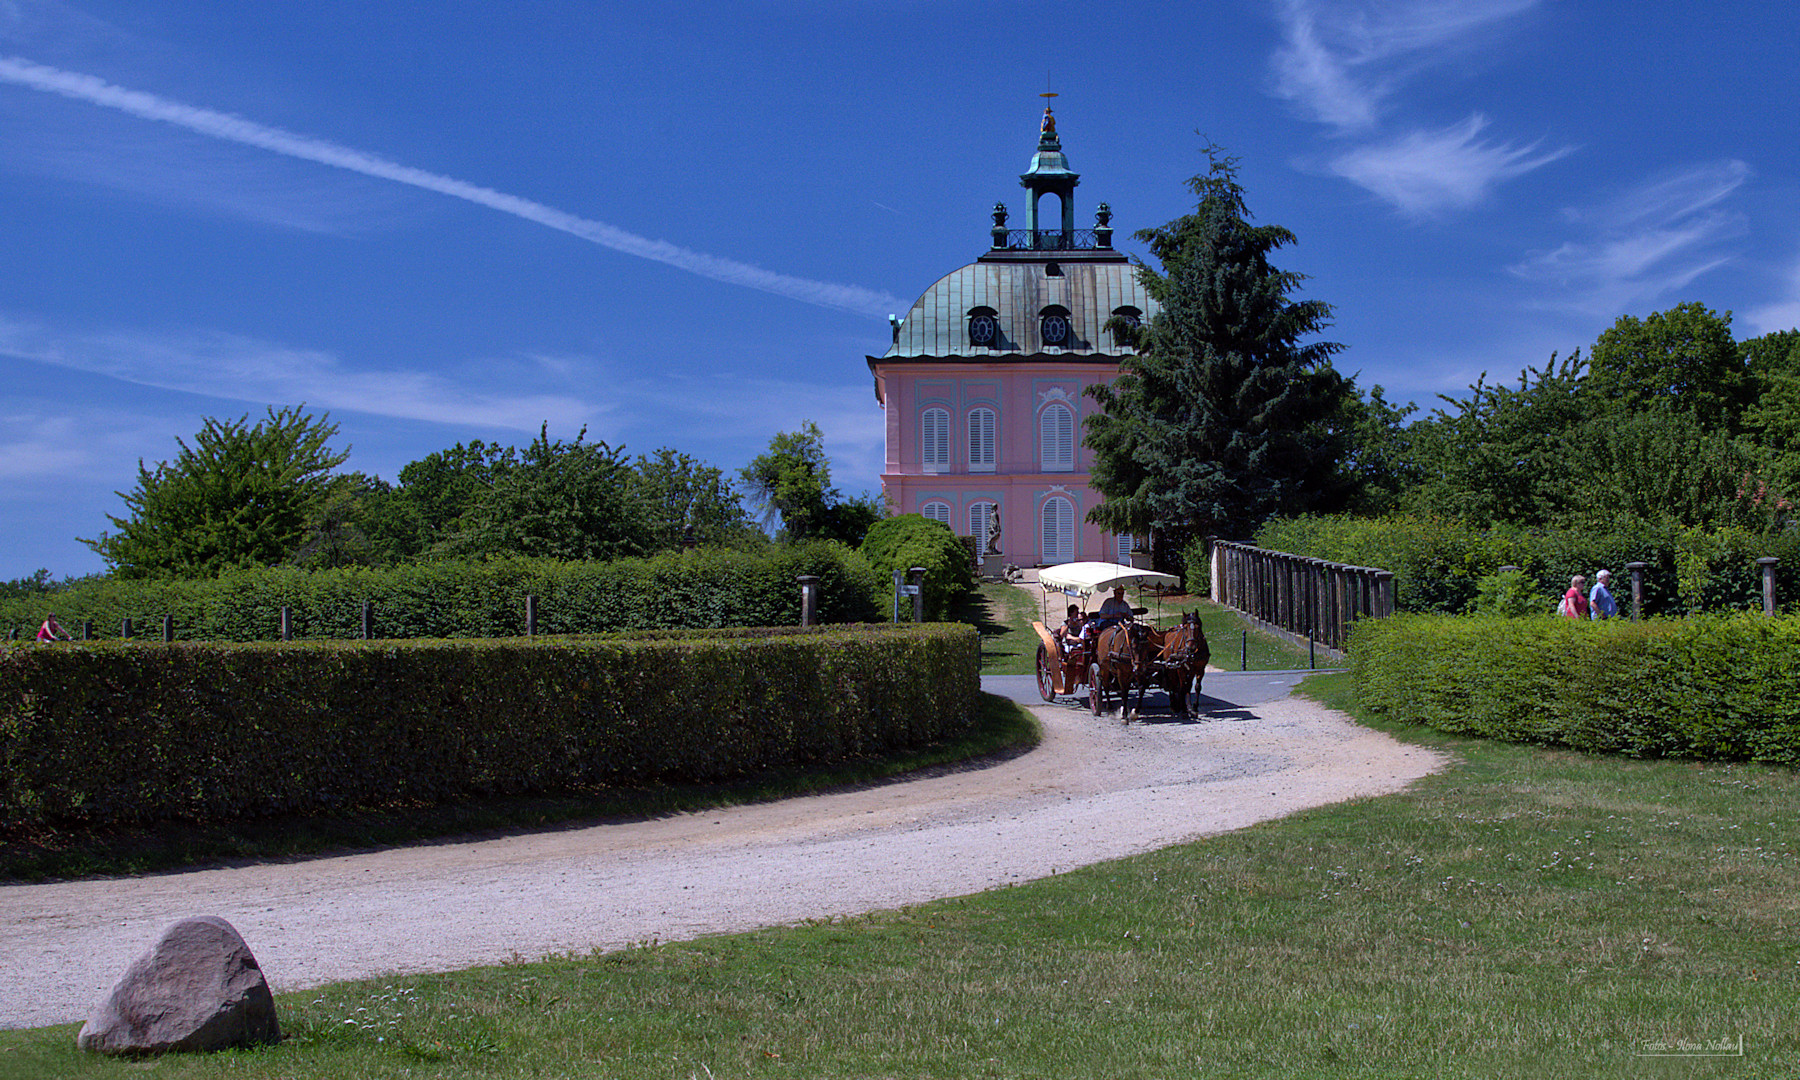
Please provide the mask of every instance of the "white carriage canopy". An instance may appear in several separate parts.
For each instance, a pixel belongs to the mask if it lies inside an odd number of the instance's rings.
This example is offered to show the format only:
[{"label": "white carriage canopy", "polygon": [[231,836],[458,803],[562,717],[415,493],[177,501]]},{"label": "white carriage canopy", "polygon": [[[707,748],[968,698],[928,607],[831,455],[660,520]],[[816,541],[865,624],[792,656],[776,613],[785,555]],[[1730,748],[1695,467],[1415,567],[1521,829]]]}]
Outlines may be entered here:
[{"label": "white carriage canopy", "polygon": [[1042,568],[1037,575],[1040,587],[1046,591],[1056,590],[1071,595],[1086,597],[1095,593],[1109,591],[1118,586],[1134,587],[1157,586],[1174,587],[1179,585],[1180,579],[1174,575],[1107,562],[1076,562]]}]

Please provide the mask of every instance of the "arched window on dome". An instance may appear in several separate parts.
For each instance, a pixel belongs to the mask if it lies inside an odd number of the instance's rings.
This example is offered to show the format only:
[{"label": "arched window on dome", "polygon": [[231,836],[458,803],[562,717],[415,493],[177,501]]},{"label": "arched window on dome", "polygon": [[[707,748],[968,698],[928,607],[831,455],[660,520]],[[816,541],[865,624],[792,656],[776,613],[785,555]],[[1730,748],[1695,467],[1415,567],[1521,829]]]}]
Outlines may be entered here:
[{"label": "arched window on dome", "polygon": [[973,472],[991,472],[995,470],[997,457],[996,450],[997,426],[996,414],[992,408],[976,407],[968,413],[969,468]]},{"label": "arched window on dome", "polygon": [[1074,506],[1068,499],[1060,496],[1052,496],[1044,501],[1041,511],[1042,560],[1048,564],[1067,562],[1074,558]]},{"label": "arched window on dome", "polygon": [[928,473],[944,472],[950,468],[950,414],[947,409],[933,407],[921,412],[921,458],[923,470]]},{"label": "arched window on dome", "polygon": [[1050,305],[1040,312],[1040,334],[1043,345],[1047,348],[1065,349],[1073,347],[1075,334],[1068,309],[1059,305]]},{"label": "arched window on dome", "polygon": [[1070,471],[1074,470],[1074,419],[1072,411],[1064,404],[1052,403],[1044,409],[1040,416],[1040,452],[1042,469],[1047,472]]},{"label": "arched window on dome", "polygon": [[1143,318],[1141,310],[1133,306],[1121,306],[1112,311],[1112,317],[1125,325],[1123,329],[1115,328],[1112,332],[1115,347],[1128,348],[1136,348],[1136,335],[1142,326]]},{"label": "arched window on dome", "polygon": [[974,307],[969,311],[967,327],[968,342],[971,346],[978,349],[995,349],[1000,347],[1000,337],[998,314],[992,307]]},{"label": "arched window on dome", "polygon": [[925,503],[921,508],[920,513],[926,518],[943,523],[947,526],[950,526],[951,506],[946,502],[933,500]]}]

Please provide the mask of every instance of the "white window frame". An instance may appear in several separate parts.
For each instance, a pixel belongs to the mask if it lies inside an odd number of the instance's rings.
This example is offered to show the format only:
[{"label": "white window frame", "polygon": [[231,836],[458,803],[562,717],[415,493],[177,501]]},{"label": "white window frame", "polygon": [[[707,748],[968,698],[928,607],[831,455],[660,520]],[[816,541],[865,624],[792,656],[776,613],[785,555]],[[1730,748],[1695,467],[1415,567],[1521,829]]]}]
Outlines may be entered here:
[{"label": "white window frame", "polygon": [[1075,451],[1074,438],[1075,420],[1073,410],[1061,403],[1052,403],[1044,408],[1040,416],[1040,457],[1042,470],[1046,472],[1073,472],[1075,467]]},{"label": "white window frame", "polygon": [[1048,564],[1071,561],[1075,558],[1075,522],[1074,505],[1066,496],[1054,495],[1045,499],[1040,510],[1040,539],[1042,546],[1042,559]]},{"label": "white window frame", "polygon": [[948,502],[933,499],[926,502],[922,505],[920,511],[921,515],[929,519],[939,521],[947,526],[950,524],[951,508]]},{"label": "white window frame", "polygon": [[930,407],[920,413],[921,461],[923,471],[927,473],[939,473],[949,471],[951,461],[950,414],[948,410],[940,407]]},{"label": "white window frame", "polygon": [[970,409],[967,415],[969,468],[971,472],[992,472],[996,471],[998,434],[997,412],[993,409],[985,406],[978,406]]}]

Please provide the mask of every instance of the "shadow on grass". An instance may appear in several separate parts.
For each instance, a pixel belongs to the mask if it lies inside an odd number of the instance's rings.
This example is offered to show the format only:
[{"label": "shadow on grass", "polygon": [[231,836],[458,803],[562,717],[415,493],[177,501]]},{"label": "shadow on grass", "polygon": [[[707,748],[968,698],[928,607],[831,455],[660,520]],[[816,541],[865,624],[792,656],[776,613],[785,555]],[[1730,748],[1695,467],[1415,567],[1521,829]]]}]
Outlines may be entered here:
[{"label": "shadow on grass", "polygon": [[603,824],[647,820],[676,814],[884,784],[989,767],[1033,748],[1042,731],[1026,710],[1010,700],[983,693],[975,723],[962,736],[923,748],[816,768],[776,770],[728,783],[592,789],[541,795],[476,799],[454,804],[371,807],[343,814],[278,817],[215,824],[167,822],[139,827],[87,830],[0,824],[0,885],[94,876],[118,876],[324,857],[397,847],[468,842],[528,832],[569,830]]}]

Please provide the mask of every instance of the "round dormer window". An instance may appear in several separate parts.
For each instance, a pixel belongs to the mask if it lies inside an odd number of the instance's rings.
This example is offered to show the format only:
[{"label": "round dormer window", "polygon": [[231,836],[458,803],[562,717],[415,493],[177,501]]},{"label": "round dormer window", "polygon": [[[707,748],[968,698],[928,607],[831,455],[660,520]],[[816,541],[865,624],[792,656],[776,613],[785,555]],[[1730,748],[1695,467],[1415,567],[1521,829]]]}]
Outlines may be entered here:
[{"label": "round dormer window", "polygon": [[1048,346],[1060,347],[1065,345],[1069,336],[1069,325],[1068,318],[1061,314],[1052,313],[1044,316],[1042,322],[1042,336],[1044,343]]},{"label": "round dormer window", "polygon": [[997,335],[997,323],[993,315],[981,313],[972,316],[969,321],[968,334],[972,344],[982,347],[992,347]]}]

